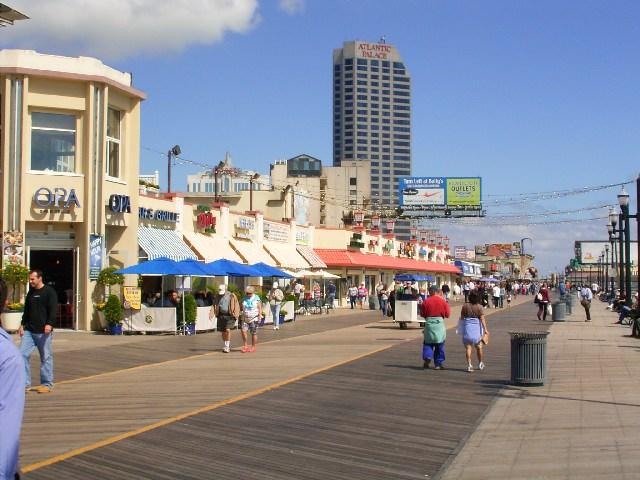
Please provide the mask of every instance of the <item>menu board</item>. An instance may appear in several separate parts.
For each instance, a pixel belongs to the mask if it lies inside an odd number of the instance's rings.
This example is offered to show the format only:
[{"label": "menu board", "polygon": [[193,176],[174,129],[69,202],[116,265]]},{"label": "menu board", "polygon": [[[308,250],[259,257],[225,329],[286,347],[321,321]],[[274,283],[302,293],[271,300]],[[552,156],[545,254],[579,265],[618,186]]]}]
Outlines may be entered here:
[{"label": "menu board", "polygon": [[23,232],[15,231],[8,231],[3,233],[3,264],[11,263],[23,265],[25,261],[24,252],[24,236]]}]

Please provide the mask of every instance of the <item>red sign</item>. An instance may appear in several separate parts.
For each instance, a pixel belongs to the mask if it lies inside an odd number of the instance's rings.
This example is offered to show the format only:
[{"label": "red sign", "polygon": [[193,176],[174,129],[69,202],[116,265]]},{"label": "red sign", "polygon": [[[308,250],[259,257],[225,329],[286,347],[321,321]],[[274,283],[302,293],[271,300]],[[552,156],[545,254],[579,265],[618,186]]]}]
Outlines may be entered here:
[{"label": "red sign", "polygon": [[215,227],[216,223],[216,218],[212,212],[205,212],[197,214],[197,227],[204,229],[212,227]]},{"label": "red sign", "polygon": [[391,51],[391,46],[384,44],[378,44],[360,43],[358,46],[358,54],[364,58],[387,59],[389,54]]}]

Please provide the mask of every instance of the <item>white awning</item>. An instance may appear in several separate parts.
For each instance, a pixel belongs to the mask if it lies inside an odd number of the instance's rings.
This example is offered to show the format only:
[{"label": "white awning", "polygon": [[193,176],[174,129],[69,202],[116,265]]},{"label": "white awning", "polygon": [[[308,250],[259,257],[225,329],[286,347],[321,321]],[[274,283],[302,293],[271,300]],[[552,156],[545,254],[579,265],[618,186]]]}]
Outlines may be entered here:
[{"label": "white awning", "polygon": [[311,247],[302,245],[298,245],[297,250],[311,266],[313,268],[327,268],[327,266],[317,254]]},{"label": "white awning", "polygon": [[261,247],[250,241],[237,240],[235,239],[230,241],[231,245],[235,248],[246,263],[253,264],[262,262],[272,266],[276,267],[277,265],[273,258]]},{"label": "white awning", "polygon": [[148,259],[151,260],[161,257],[166,257],[176,261],[188,259],[198,259],[194,253],[184,242],[179,234],[175,231],[150,227],[138,226],[138,244],[145,253]]},{"label": "white awning", "polygon": [[213,261],[220,259],[226,259],[238,262],[244,261],[231,246],[228,239],[218,236],[192,232],[184,232],[183,234],[186,241],[207,263]]},{"label": "white awning", "polygon": [[264,241],[264,247],[276,260],[279,267],[293,270],[304,269],[308,269],[310,266],[308,262],[299,254],[294,245],[286,243],[268,241]]}]

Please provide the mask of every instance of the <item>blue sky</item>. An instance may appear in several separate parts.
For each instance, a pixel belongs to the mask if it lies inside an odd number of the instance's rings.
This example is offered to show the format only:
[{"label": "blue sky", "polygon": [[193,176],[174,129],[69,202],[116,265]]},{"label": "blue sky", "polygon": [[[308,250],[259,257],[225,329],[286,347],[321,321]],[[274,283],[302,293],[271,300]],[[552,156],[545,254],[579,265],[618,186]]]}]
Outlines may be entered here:
[{"label": "blue sky", "polygon": [[[640,142],[640,61],[640,3],[631,1],[547,1],[305,0],[238,0],[229,8],[220,1],[140,1],[138,10],[129,7],[125,0],[116,1],[111,8],[122,14],[106,16],[99,2],[80,0],[40,1],[15,0],[9,3],[34,19],[3,31],[3,46],[29,48],[49,53],[96,56],[112,67],[133,72],[135,85],[149,95],[143,106],[141,172],[159,171],[166,182],[166,154],[160,153],[179,143],[185,158],[208,164],[218,163],[229,150],[237,166],[268,172],[268,163],[305,152],[331,164],[331,51],[352,39],[375,41],[382,35],[399,50],[411,74],[413,86],[413,174],[421,176],[482,176],[484,195],[546,191],[612,183],[633,178],[640,172],[638,157]],[[543,272],[563,267],[571,255],[574,239],[604,238],[604,221],[564,225],[492,227],[442,226],[459,245],[531,238]],[[554,211],[614,203],[618,188],[599,192],[488,210],[488,214]],[[182,164],[174,170],[173,188],[185,189],[185,176],[199,169]],[[603,215],[602,210],[562,218],[584,218]]]}]

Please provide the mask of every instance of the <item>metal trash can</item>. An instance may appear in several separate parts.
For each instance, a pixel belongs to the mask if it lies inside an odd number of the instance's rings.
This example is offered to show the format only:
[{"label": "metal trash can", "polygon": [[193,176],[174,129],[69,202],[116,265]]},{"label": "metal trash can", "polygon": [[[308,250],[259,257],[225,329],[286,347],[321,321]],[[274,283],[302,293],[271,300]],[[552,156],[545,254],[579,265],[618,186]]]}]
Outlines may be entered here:
[{"label": "metal trash can", "polygon": [[572,313],[572,306],[571,301],[569,297],[565,297],[564,299],[565,305],[565,314],[567,315],[571,315]]},{"label": "metal trash can", "polygon": [[564,322],[565,320],[565,303],[560,301],[552,303],[552,320],[555,322]]},{"label": "metal trash can", "polygon": [[374,310],[379,309],[379,305],[377,295],[374,295],[370,294],[368,298],[369,309],[372,310]]},{"label": "metal trash can", "polygon": [[515,385],[533,386],[536,385],[544,385],[546,379],[547,367],[546,338],[550,332],[509,332],[511,339],[511,383]]}]

